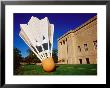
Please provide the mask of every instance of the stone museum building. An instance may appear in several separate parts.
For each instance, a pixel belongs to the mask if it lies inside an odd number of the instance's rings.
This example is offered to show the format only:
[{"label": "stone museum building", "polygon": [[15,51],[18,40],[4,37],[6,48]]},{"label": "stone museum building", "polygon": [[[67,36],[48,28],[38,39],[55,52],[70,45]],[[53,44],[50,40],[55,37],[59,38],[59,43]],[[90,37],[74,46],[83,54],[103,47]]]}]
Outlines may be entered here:
[{"label": "stone museum building", "polygon": [[95,16],[93,17],[86,22],[80,26],[73,30],[71,30],[66,33],[58,39],[58,63],[61,64],[97,64],[97,16]]}]

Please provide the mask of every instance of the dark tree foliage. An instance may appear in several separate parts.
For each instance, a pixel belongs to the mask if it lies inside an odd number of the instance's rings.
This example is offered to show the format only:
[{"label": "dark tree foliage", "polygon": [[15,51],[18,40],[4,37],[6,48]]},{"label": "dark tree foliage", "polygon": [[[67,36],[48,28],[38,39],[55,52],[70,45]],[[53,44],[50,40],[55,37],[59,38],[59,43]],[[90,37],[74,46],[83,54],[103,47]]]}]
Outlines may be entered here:
[{"label": "dark tree foliage", "polygon": [[22,61],[22,57],[21,52],[19,49],[15,48],[14,49],[14,74],[17,74],[17,71],[20,66],[20,62]]},{"label": "dark tree foliage", "polygon": [[57,49],[53,49],[52,53],[52,57],[53,57],[55,63],[59,62],[58,61],[58,50]]},{"label": "dark tree foliage", "polygon": [[[41,62],[37,56],[29,49],[27,50],[28,56],[21,60],[19,61],[22,62],[29,64],[34,63],[34,64],[38,63],[42,63]],[[58,61],[58,50],[57,49],[53,49],[52,53],[52,57],[53,57],[55,63],[59,62]],[[18,50],[16,50],[17,54],[17,56],[20,56],[21,57],[20,51]]]},{"label": "dark tree foliage", "polygon": [[[29,49],[27,51],[28,55],[29,56],[25,57],[25,62],[29,64],[34,63],[41,63],[41,62],[37,56]],[[52,53],[52,57],[53,57],[55,63],[59,62],[58,61],[58,50],[57,49],[53,49]]]},{"label": "dark tree foliage", "polygon": [[37,56],[29,49],[27,51],[28,55],[25,59],[26,63],[31,64],[32,63],[36,63],[34,64],[38,63],[42,63],[41,62]]}]

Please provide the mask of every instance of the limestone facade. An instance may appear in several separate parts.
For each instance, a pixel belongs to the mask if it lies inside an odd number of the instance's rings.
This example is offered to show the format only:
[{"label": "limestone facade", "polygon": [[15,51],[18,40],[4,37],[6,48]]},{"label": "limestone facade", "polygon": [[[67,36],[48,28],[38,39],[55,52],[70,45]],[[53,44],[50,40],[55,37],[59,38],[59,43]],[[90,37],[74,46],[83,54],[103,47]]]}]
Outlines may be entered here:
[{"label": "limestone facade", "polygon": [[97,16],[95,16],[93,17],[86,22],[80,26],[73,30],[71,30],[62,36],[58,39],[58,63],[63,64],[97,64]]}]

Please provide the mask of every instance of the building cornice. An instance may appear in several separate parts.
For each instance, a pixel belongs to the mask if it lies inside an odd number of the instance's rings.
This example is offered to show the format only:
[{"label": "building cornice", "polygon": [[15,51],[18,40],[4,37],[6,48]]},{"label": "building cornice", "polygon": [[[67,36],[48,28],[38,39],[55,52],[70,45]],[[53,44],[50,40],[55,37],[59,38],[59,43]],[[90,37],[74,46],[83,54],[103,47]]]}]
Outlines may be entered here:
[{"label": "building cornice", "polygon": [[63,35],[59,38],[58,37],[58,41],[66,36],[71,33],[74,33],[87,25],[92,22],[96,20],[97,19],[97,15],[93,17],[78,27],[74,29],[69,31]]}]

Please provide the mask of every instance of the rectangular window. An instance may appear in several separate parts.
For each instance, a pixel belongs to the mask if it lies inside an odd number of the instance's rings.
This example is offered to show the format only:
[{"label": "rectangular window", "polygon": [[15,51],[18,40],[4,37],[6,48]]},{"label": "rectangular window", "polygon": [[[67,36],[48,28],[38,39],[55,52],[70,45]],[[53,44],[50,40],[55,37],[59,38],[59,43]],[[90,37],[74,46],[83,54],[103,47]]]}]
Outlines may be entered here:
[{"label": "rectangular window", "polygon": [[67,42],[67,37],[66,40]]},{"label": "rectangular window", "polygon": [[88,50],[87,44],[84,44],[84,47],[85,51],[89,51]]},{"label": "rectangular window", "polygon": [[63,40],[63,44],[65,44],[65,40]]},{"label": "rectangular window", "polygon": [[68,65],[68,61],[67,59],[67,63]]},{"label": "rectangular window", "polygon": [[82,52],[81,51],[81,47],[79,46],[78,46],[78,51]]},{"label": "rectangular window", "polygon": [[82,64],[82,59],[79,59],[80,64]]},{"label": "rectangular window", "polygon": [[67,46],[67,54],[68,52],[68,44]]},{"label": "rectangular window", "polygon": [[88,64],[90,64],[89,58],[86,58],[87,65]]},{"label": "rectangular window", "polygon": [[95,41],[93,41],[94,48],[97,49],[97,40]]},{"label": "rectangular window", "polygon": [[62,42],[59,43],[62,45]]}]

